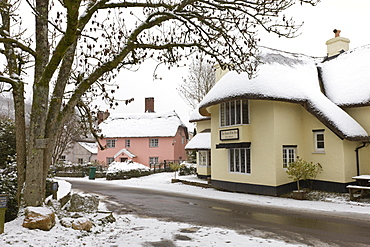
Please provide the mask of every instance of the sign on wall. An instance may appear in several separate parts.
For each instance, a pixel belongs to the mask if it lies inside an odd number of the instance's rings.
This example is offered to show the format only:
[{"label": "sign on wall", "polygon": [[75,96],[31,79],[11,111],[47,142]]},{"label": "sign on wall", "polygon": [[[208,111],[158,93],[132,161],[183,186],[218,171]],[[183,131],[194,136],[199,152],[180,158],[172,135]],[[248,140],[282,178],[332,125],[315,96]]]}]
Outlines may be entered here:
[{"label": "sign on wall", "polygon": [[220,130],[220,140],[235,140],[239,139],[239,129],[230,129],[226,130]]}]

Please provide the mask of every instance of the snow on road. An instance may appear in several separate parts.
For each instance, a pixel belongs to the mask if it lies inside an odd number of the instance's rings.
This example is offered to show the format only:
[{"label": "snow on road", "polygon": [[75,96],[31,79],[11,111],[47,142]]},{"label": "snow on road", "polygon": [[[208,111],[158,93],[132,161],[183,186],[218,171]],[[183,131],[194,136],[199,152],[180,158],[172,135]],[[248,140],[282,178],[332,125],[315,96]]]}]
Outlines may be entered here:
[{"label": "snow on road", "polygon": [[[118,221],[104,226],[94,226],[91,232],[77,231],[62,226],[58,223],[51,231],[47,232],[39,230],[30,230],[22,227],[23,217],[5,224],[5,233],[0,235],[0,246],[14,246],[18,247],[43,246],[97,246],[101,247],[146,246],[200,246],[205,247],[234,246],[305,246],[301,244],[272,239],[263,239],[263,233],[258,237],[239,234],[233,230],[200,226],[176,222],[166,222],[151,218],[141,218],[134,215],[115,215]],[[263,205],[271,205],[281,207],[288,207],[292,209],[311,210],[326,212],[331,211],[370,214],[369,206],[353,202],[324,202],[302,201],[274,197],[225,192],[186,185],[179,183],[171,183],[174,173],[162,173],[134,179],[115,181],[107,181],[103,179],[94,180],[93,183],[107,183],[122,186],[154,189],[164,191],[169,191],[211,198]],[[60,182],[60,188],[61,194],[68,191],[68,183]],[[199,180],[193,176],[179,177],[187,180]],[[88,178],[74,178],[72,179],[89,181]],[[101,210],[106,209],[102,203]]]}]

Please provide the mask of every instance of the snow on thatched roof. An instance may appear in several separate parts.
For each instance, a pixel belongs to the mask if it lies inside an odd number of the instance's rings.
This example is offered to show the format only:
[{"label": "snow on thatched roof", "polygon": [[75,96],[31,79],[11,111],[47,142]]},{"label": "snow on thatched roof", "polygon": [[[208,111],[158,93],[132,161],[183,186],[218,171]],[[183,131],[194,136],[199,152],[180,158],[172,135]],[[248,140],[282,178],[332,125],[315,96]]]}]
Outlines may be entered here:
[{"label": "snow on thatched roof", "polygon": [[[249,80],[247,73],[238,73],[231,71],[221,78],[204,98],[199,107],[201,115],[209,115],[205,107],[236,99],[262,99],[282,101],[305,104],[306,109],[314,115],[330,129],[343,138],[353,140],[361,140],[368,139],[368,134],[353,118],[329,99],[321,92],[317,64],[317,60],[311,57],[299,54],[293,54],[266,48],[263,48],[261,54],[261,64],[258,68],[257,76]],[[333,80],[329,75],[325,80]]]},{"label": "snow on thatched roof", "polygon": [[319,65],[322,70],[322,77],[327,97],[336,104],[341,106],[354,105],[369,105],[370,103],[370,45],[360,47],[346,52],[335,58]]},{"label": "snow on thatched roof", "polygon": [[189,118],[189,122],[196,122],[201,121],[208,120],[211,118],[207,116],[202,116],[199,112],[199,105],[197,108],[192,111]]},{"label": "snow on thatched roof", "polygon": [[122,114],[116,115],[110,117],[99,125],[99,127],[103,136],[108,138],[127,137],[171,137],[175,136],[177,131],[180,126],[185,127],[185,126],[175,111],[171,112],[160,113]]},{"label": "snow on thatched roof", "polygon": [[207,150],[211,149],[211,132],[203,132],[195,135],[188,143],[185,147],[186,150]]}]

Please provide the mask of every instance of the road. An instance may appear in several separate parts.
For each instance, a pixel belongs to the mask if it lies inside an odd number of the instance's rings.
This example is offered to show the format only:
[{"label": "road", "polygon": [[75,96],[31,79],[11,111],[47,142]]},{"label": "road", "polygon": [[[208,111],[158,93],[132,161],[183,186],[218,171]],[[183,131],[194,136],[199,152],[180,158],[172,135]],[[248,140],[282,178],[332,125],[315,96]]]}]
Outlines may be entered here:
[{"label": "road", "polygon": [[304,212],[295,210],[245,204],[197,197],[145,189],[118,187],[114,185],[96,184],[92,181],[80,181],[71,180],[73,190],[74,189],[105,196],[108,202],[113,202],[107,205],[108,209],[119,214],[130,212],[141,216],[152,217],[164,220],[190,223],[198,225],[228,228],[236,230],[240,233],[271,239],[278,239],[294,243],[298,243],[316,246],[370,246],[370,217],[357,214],[321,213]]}]

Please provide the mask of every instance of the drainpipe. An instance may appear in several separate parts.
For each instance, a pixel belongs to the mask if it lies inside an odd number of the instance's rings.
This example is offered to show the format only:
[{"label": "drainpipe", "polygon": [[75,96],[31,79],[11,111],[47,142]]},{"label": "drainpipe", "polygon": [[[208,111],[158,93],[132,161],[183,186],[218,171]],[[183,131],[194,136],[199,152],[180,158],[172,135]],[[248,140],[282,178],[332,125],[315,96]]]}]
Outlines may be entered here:
[{"label": "drainpipe", "polygon": [[361,146],[360,146],[355,149],[356,155],[356,160],[357,172],[357,176],[361,175],[360,174],[360,169],[359,154],[359,149],[363,148],[367,145],[366,144],[364,141]]}]

